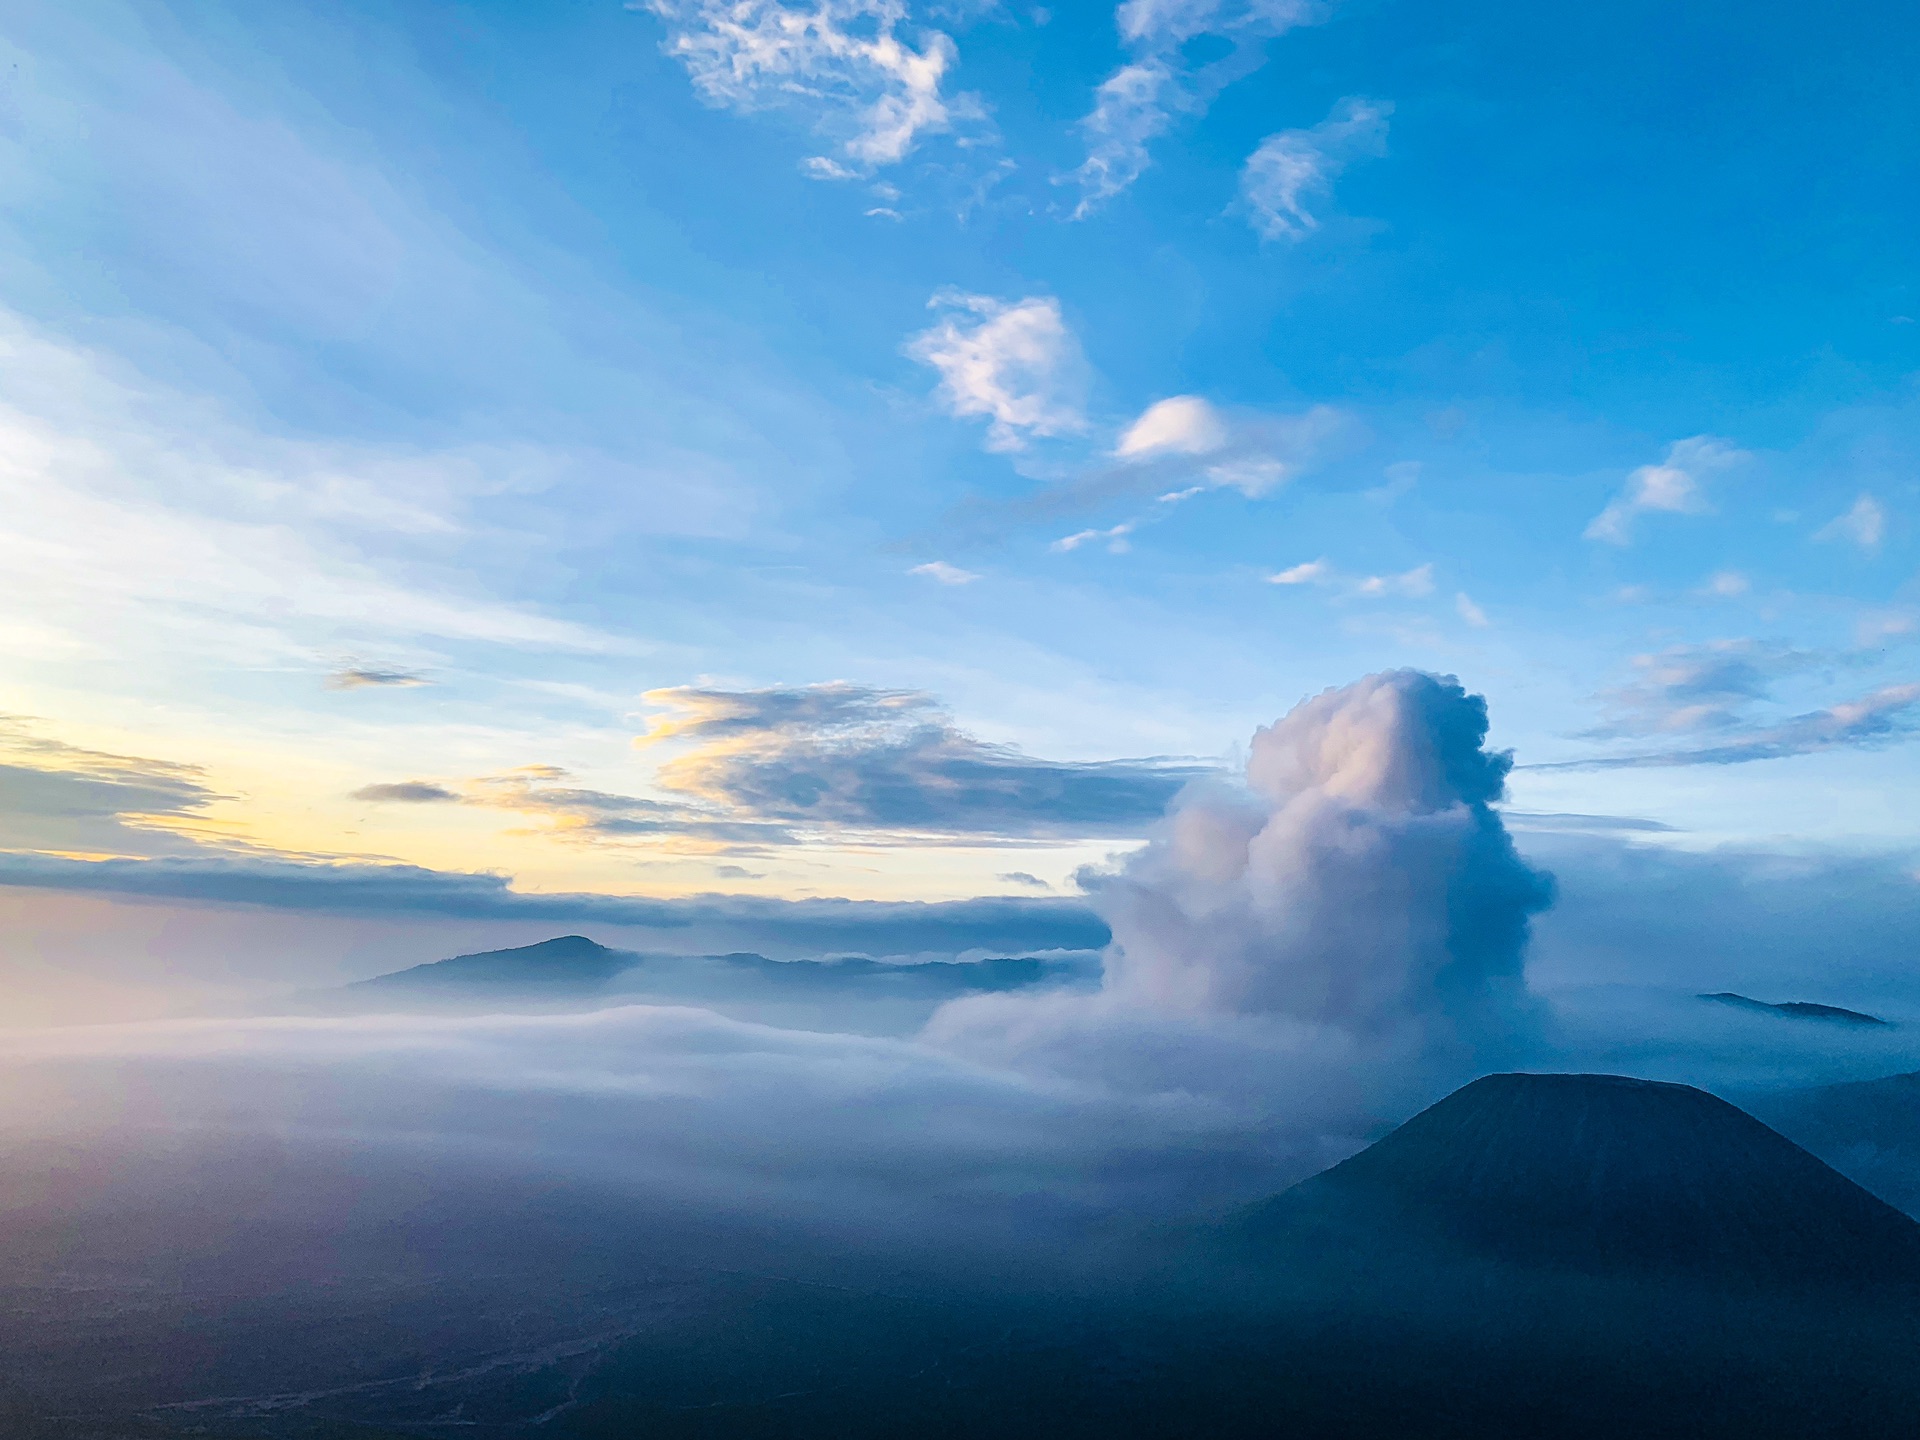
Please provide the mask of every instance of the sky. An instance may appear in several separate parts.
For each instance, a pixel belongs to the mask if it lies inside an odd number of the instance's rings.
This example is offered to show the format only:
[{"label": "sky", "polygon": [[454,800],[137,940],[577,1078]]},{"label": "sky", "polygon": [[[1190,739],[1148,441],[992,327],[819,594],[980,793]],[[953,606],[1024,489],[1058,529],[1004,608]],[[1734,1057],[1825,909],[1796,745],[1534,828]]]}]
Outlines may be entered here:
[{"label": "sky", "polygon": [[1836,876],[1870,929],[1912,909],[1920,710],[1919,32],[1896,6],[1537,6],[1129,0],[1116,10],[870,2],[20,4],[0,16],[0,870],[16,965],[254,954],[245,983],[430,958],[472,940],[598,924],[804,953],[1097,947],[1082,889],[1149,838],[1174,797],[1246,765],[1256,732],[1320,691],[1394,669],[1452,675],[1487,702],[1493,747],[1512,750],[1504,823],[1558,877],[1567,915],[1628,892],[1710,910],[1787,862]]}]

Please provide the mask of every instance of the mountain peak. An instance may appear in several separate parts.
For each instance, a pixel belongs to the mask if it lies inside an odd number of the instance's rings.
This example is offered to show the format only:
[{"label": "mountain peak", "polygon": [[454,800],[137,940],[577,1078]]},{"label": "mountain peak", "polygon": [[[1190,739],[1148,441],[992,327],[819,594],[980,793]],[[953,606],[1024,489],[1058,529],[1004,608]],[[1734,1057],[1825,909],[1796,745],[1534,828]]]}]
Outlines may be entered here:
[{"label": "mountain peak", "polygon": [[1595,1074],[1500,1074],[1476,1080],[1417,1115],[1371,1147],[1249,1212],[1253,1234],[1337,1231],[1355,1240],[1420,1241],[1518,1262],[1589,1270],[1652,1269],[1833,1282],[1920,1278],[1920,1226],[1734,1105],[1690,1086]]}]

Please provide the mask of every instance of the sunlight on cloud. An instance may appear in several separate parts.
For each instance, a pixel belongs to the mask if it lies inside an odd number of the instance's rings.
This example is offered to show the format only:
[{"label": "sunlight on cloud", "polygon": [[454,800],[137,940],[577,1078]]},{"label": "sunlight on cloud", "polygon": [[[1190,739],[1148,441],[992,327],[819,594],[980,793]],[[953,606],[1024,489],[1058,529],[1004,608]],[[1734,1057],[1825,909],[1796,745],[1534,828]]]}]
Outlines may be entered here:
[{"label": "sunlight on cloud", "polygon": [[905,159],[922,135],[948,130],[955,118],[978,119],[978,105],[963,97],[956,101],[942,95],[941,85],[958,57],[952,38],[938,30],[922,30],[918,49],[899,35],[909,22],[908,8],[895,0],[823,0],[811,7],[788,5],[772,0],[720,3],[715,0],[650,0],[627,8],[650,10],[670,27],[665,49],[685,65],[698,92],[710,104],[743,112],[796,102],[821,111],[820,128],[841,137],[841,161],[820,155],[805,162],[808,172],[824,180],[854,179]]},{"label": "sunlight on cloud", "polygon": [[1693,515],[1709,513],[1712,507],[1704,491],[1707,479],[1737,466],[1750,457],[1727,440],[1703,434],[1673,443],[1662,463],[1640,467],[1631,473],[1621,493],[1587,526],[1584,537],[1623,546],[1631,543],[1633,526],[1637,516],[1649,513]]},{"label": "sunlight on cloud", "polygon": [[940,394],[952,415],[989,418],[988,449],[999,451],[1023,450],[1032,436],[1051,437],[1078,432],[1086,427],[1079,401],[1085,387],[1085,362],[1054,298],[1030,297],[1013,302],[943,290],[928,305],[948,313],[936,325],[909,340],[906,355],[941,374]]},{"label": "sunlight on cloud", "polygon": [[[341,635],[427,636],[589,652],[627,648],[617,638],[492,598],[461,593],[466,585],[434,580],[446,534],[466,530],[465,497],[494,483],[491,457],[483,453],[419,455],[284,440],[247,432],[207,405],[126,376],[98,355],[42,337],[11,318],[0,329],[0,371],[11,383],[9,404],[0,407],[0,557],[15,604],[79,638],[164,633],[170,654],[186,641],[223,654],[284,661]],[[362,493],[382,496],[380,504],[361,503]]]}]

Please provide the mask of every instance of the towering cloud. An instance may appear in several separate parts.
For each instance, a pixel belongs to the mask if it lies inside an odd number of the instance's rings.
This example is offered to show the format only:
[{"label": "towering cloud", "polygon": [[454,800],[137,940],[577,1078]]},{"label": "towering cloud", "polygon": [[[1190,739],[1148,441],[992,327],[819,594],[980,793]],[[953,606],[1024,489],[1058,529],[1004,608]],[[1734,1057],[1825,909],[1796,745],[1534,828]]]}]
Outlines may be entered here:
[{"label": "towering cloud", "polygon": [[1480,1071],[1516,1061],[1534,1013],[1522,975],[1530,916],[1550,903],[1551,881],[1520,859],[1492,805],[1502,794],[1511,756],[1486,750],[1487,706],[1452,679],[1396,670],[1318,695],[1254,735],[1243,785],[1199,781],[1176,800],[1150,844],[1095,890],[1095,903],[1113,931],[1100,992],[1090,995],[983,997],[950,1004],[930,1025],[928,1039],[986,1059],[1110,1086],[1207,1099],[1270,1126],[1275,1145],[1311,1149],[1361,1134],[1372,1118]]},{"label": "towering cloud", "polygon": [[1114,933],[1106,985],[1117,996],[1161,1009],[1279,1015],[1367,1034],[1406,1024],[1441,1026],[1467,1036],[1506,1029],[1520,995],[1528,915],[1548,903],[1547,881],[1521,861],[1490,803],[1501,795],[1511,757],[1485,750],[1486,704],[1450,679],[1397,670],[1310,699],[1253,738],[1243,794],[1198,789],[1175,807],[1159,837],[1100,896]]}]

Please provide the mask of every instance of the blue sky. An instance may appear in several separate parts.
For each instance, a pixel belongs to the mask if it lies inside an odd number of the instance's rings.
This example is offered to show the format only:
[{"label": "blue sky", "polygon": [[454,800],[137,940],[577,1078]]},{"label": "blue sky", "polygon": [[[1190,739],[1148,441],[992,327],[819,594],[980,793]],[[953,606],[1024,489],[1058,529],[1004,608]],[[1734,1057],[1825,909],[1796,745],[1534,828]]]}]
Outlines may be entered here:
[{"label": "blue sky", "polygon": [[1495,744],[1515,748],[1514,828],[1573,825],[1672,846],[1913,852],[1920,635],[1913,518],[1920,512],[1919,29],[1901,7],[1254,4],[1038,8],[669,4],[27,4],[0,20],[0,535],[10,807],[0,847],[42,880],[59,865],[380,866],[500,876],[523,891],[931,900],[1074,893],[1073,871],[1136,843],[1172,792],[1312,692],[1396,665],[1454,674],[1490,702]]}]

